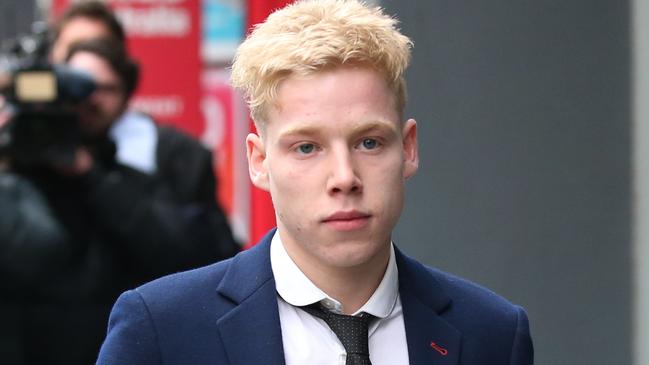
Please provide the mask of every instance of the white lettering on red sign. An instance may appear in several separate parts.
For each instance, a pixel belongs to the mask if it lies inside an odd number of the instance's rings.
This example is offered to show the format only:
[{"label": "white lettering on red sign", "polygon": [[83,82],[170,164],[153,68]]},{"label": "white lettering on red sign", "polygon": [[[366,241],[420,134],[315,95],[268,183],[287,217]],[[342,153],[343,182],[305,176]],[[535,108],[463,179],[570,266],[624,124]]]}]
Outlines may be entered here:
[{"label": "white lettering on red sign", "polygon": [[150,115],[164,119],[181,115],[184,109],[184,104],[182,98],[178,96],[137,96],[131,103],[131,107]]},{"label": "white lettering on red sign", "polygon": [[146,38],[161,37],[182,37],[187,36],[191,29],[191,22],[190,15],[186,9],[160,6],[161,7],[137,8],[129,8],[125,7],[116,9],[116,13],[123,24],[129,36]]}]

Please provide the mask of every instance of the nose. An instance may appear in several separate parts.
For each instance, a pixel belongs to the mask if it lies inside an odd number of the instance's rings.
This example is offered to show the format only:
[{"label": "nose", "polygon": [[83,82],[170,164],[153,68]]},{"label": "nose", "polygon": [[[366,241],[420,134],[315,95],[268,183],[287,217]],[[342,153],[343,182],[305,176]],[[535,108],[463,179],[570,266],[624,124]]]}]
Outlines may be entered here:
[{"label": "nose", "polygon": [[327,184],[327,191],[331,194],[351,194],[360,193],[362,190],[362,183],[358,173],[356,164],[353,159],[352,153],[346,148],[340,148],[332,152],[331,160],[330,175]]},{"label": "nose", "polygon": [[97,105],[100,101],[102,97],[101,98],[101,93],[99,90],[95,90],[87,97],[85,99],[82,103],[82,104],[91,105]]}]

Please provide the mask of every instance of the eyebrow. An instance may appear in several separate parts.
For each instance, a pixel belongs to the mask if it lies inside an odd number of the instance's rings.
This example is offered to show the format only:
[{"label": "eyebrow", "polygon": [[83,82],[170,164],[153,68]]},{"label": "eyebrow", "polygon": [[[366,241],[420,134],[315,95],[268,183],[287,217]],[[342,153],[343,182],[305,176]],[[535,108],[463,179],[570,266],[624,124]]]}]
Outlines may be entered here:
[{"label": "eyebrow", "polygon": [[[375,120],[368,122],[362,122],[352,127],[351,134],[356,135],[363,134],[375,130],[386,130],[392,132],[396,132],[397,130],[396,126],[392,122],[380,120]],[[313,125],[306,125],[288,129],[282,132],[279,136],[280,139],[293,136],[312,136],[320,134],[320,128]]]}]

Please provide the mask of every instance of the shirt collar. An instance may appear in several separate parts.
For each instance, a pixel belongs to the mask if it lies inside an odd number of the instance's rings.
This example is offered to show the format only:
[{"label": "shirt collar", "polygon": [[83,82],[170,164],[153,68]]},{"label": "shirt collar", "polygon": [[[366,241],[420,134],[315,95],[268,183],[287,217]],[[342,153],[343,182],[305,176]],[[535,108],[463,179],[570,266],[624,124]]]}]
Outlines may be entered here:
[{"label": "shirt collar", "polygon": [[[298,307],[320,302],[326,307],[335,312],[341,312],[342,306],[336,299],[330,297],[316,286],[299,268],[290,257],[285,249],[277,231],[272,238],[270,252],[271,265],[276,284],[276,289],[280,297],[289,304]],[[380,318],[386,318],[392,311],[396,303],[398,295],[398,272],[393,245],[391,243],[390,256],[387,268],[381,282],[371,297],[355,314],[365,312]]]}]

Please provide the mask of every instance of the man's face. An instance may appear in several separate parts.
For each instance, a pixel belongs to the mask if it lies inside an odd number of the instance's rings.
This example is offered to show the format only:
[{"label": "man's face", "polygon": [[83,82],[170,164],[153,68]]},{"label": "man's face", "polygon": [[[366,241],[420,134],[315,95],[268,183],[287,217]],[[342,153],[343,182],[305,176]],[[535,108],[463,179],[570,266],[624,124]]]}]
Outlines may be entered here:
[{"label": "man's face", "polygon": [[75,53],[67,63],[72,68],[82,70],[90,74],[95,81],[97,88],[79,107],[79,122],[82,129],[87,136],[96,136],[104,132],[124,111],[126,104],[126,97],[123,84],[118,76],[107,61],[93,53],[81,51]]},{"label": "man's face", "polygon": [[63,26],[55,42],[52,47],[51,55],[51,61],[54,63],[63,63],[70,47],[73,43],[86,40],[100,38],[109,38],[111,34],[108,28],[103,22],[90,18],[80,16],[71,19]]},{"label": "man's face", "polygon": [[386,265],[388,256],[391,232],[401,214],[405,179],[416,173],[418,161],[415,120],[400,123],[395,107],[394,97],[383,78],[372,69],[361,67],[340,67],[305,77],[292,76],[282,82],[278,90],[277,106],[270,109],[267,124],[261,136],[250,134],[247,141],[250,174],[255,185],[270,192],[273,200],[280,236],[290,256],[304,270],[324,270],[334,268],[361,268],[370,265]]}]

